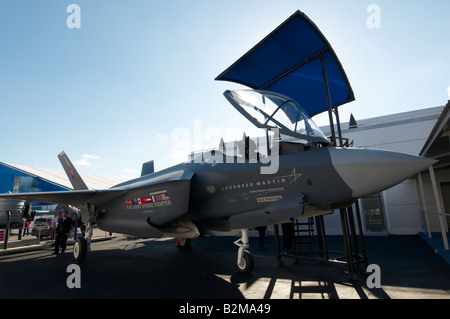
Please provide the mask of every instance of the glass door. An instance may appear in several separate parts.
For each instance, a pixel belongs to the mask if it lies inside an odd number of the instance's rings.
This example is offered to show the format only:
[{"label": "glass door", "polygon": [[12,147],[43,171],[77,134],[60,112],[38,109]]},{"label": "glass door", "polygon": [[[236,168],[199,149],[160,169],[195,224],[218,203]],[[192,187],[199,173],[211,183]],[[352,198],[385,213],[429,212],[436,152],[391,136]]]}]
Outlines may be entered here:
[{"label": "glass door", "polygon": [[387,235],[388,231],[386,224],[385,214],[383,202],[381,193],[378,193],[361,199],[365,226],[365,231],[372,234]]}]

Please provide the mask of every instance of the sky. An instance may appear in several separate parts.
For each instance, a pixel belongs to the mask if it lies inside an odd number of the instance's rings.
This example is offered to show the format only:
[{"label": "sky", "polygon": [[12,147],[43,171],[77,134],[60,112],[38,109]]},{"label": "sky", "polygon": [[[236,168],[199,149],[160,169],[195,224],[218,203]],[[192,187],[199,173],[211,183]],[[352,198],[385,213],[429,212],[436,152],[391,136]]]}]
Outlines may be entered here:
[{"label": "sky", "polygon": [[[355,95],[356,100],[339,108],[341,121],[346,122],[352,113],[356,120],[445,105],[450,98],[450,25],[448,21],[450,2],[446,0],[408,1],[314,0],[239,0],[220,1],[216,0],[112,0],[47,0],[43,1],[1,0],[0,8],[0,162],[61,170],[57,155],[64,150],[80,172],[128,179],[139,176],[142,163],[153,159],[157,171],[186,160],[188,151],[217,147],[222,136],[226,142],[240,139],[244,131],[250,136],[261,135],[224,99],[223,92],[228,89],[244,89],[242,85],[213,80],[221,73],[297,10],[304,12],[318,27],[329,41],[344,68]],[[320,125],[328,125],[325,114],[312,118]]]}]

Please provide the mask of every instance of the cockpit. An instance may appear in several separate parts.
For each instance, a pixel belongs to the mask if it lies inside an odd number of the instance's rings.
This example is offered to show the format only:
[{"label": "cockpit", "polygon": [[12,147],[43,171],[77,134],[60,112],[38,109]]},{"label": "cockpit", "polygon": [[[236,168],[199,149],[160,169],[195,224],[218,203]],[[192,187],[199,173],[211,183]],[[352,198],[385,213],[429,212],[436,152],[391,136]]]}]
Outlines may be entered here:
[{"label": "cockpit", "polygon": [[251,138],[244,133],[241,141],[237,141],[224,143],[223,138],[220,142],[218,149],[206,150],[198,152],[192,152],[190,158],[193,162],[220,163],[225,162],[225,157],[252,161],[263,159],[275,154],[282,155],[306,151],[331,144],[325,135],[296,101],[284,95],[274,92],[259,90],[226,90],[224,95],[234,108],[258,128],[265,130],[265,136],[255,136]]},{"label": "cockpit", "polygon": [[[258,128],[266,129],[266,133],[274,132],[273,139],[277,139],[280,148],[279,153],[280,155],[303,151],[314,148],[328,145],[331,143],[324,134],[296,101],[288,97],[278,93],[258,90],[240,90],[236,91],[228,90],[223,94],[231,104],[245,117]],[[244,141],[244,147],[247,147],[248,141]]]}]

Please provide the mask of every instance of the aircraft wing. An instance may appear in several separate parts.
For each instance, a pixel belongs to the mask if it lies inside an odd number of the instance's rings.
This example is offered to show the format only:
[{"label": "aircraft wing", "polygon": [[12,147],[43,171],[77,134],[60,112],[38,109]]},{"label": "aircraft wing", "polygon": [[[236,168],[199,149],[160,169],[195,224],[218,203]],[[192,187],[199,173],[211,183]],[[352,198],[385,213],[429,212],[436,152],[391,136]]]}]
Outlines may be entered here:
[{"label": "aircraft wing", "polygon": [[15,199],[27,201],[36,201],[52,203],[57,203],[70,204],[76,206],[77,204],[92,203],[97,205],[116,197],[125,192],[123,189],[108,189],[106,190],[83,190],[65,191],[43,192],[17,193],[0,194],[0,199],[2,198]]}]

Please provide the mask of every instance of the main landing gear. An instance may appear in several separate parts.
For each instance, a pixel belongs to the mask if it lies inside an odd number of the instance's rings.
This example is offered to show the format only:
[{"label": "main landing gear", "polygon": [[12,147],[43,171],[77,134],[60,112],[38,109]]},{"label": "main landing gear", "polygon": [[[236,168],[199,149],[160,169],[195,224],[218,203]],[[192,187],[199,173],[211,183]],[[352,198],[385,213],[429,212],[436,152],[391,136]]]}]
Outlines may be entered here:
[{"label": "main landing gear", "polygon": [[73,248],[73,253],[74,261],[75,263],[79,263],[85,260],[88,248],[88,245],[86,240],[84,237],[80,237],[75,240]]},{"label": "main landing gear", "polygon": [[178,243],[177,247],[179,248],[186,249],[190,249],[191,247],[191,239],[187,238],[176,238],[176,242]]},{"label": "main landing gear", "polygon": [[87,251],[90,250],[90,246],[93,229],[94,221],[92,207],[89,203],[88,205],[89,219],[86,231],[86,237],[77,237],[78,219],[78,214],[74,213],[75,214],[71,217],[75,219],[74,240],[73,251],[73,258],[72,263],[81,263],[85,261],[87,255]]},{"label": "main landing gear", "polygon": [[249,274],[253,271],[254,265],[253,257],[252,256],[248,250],[245,249],[249,248],[248,229],[247,230],[246,228],[241,230],[242,235],[240,236],[242,237],[233,243],[239,247],[239,248],[237,256],[237,264],[238,268],[241,273]]}]

